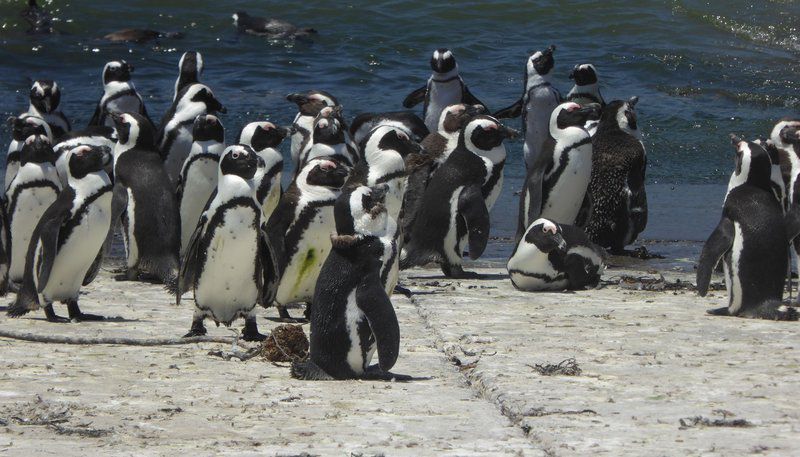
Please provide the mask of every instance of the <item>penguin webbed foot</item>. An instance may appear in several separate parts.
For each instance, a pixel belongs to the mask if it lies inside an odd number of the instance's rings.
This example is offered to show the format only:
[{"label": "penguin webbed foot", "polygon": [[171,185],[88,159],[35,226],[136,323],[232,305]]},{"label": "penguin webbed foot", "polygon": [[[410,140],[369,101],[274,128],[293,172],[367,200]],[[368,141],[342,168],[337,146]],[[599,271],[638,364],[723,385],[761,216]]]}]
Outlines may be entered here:
[{"label": "penguin webbed foot", "polygon": [[190,331],[187,334],[183,335],[183,338],[187,338],[199,336],[205,336],[207,333],[207,331],[202,320],[197,321],[193,321]]},{"label": "penguin webbed foot", "polygon": [[77,302],[73,300],[68,302],[67,303],[69,318],[70,321],[104,321],[106,318],[100,315],[90,314],[81,312]]},{"label": "penguin webbed foot", "polygon": [[360,378],[364,380],[370,380],[394,382],[408,382],[414,380],[413,376],[396,374],[391,372],[384,371],[377,365],[373,365],[368,368]]},{"label": "penguin webbed foot", "polygon": [[44,306],[45,317],[48,322],[57,323],[69,323],[70,319],[56,315],[53,309],[52,304],[47,304],[49,305]]},{"label": "penguin webbed foot", "polygon": [[399,285],[395,285],[393,292],[394,293],[403,295],[407,297],[411,297],[412,293],[410,289]]},{"label": "penguin webbed foot", "polygon": [[306,311],[304,311],[304,318],[294,318],[290,315],[285,307],[278,306],[279,317],[277,321],[285,323],[295,323],[300,324],[309,322],[310,306],[306,306]]},{"label": "penguin webbed foot", "polygon": [[723,307],[719,308],[711,309],[707,310],[707,314],[715,316],[731,316],[729,312],[727,307]]},{"label": "penguin webbed foot", "polygon": [[455,279],[482,279],[484,276],[476,272],[466,271],[459,265],[452,265],[442,264],[442,271],[444,275],[448,278]]},{"label": "penguin webbed foot", "polygon": [[246,320],[244,328],[242,332],[242,340],[250,342],[258,342],[266,340],[267,336],[259,332],[255,319],[250,320]]}]

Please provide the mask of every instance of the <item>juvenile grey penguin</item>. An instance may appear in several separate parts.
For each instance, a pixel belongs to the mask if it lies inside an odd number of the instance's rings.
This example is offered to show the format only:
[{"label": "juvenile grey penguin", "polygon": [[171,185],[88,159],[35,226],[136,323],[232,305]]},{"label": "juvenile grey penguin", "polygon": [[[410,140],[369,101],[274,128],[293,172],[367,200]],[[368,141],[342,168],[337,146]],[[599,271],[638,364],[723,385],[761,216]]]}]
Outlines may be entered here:
[{"label": "juvenile grey penguin", "polygon": [[246,125],[241,132],[239,138],[239,143],[251,146],[262,161],[253,179],[256,195],[256,199],[260,204],[264,214],[264,219],[268,220],[278,204],[282,195],[281,179],[284,165],[283,157],[278,148],[285,138],[291,134],[291,129],[278,127],[270,122],[254,122]]},{"label": "juvenile grey penguin", "polygon": [[340,106],[338,100],[328,92],[316,90],[311,90],[304,93],[296,93],[288,94],[286,98],[298,106],[298,112],[293,121],[292,127],[291,144],[291,156],[292,164],[295,170],[299,169],[299,163],[300,153],[306,148],[306,144],[310,141],[315,119],[321,110],[326,107],[331,107]]},{"label": "juvenile grey penguin", "polygon": [[421,118],[412,112],[408,111],[399,111],[397,112],[375,113],[363,113],[355,117],[350,126],[350,134],[355,144],[360,145],[367,134],[375,128],[381,125],[388,125],[403,131],[416,141],[420,143],[430,132]]},{"label": "juvenile grey penguin", "polygon": [[177,99],[178,95],[183,88],[193,83],[200,83],[199,79],[202,74],[204,68],[203,59],[201,53],[194,51],[187,51],[189,52],[184,52],[178,64],[179,74],[176,80],[174,93],[173,102]]},{"label": "juvenile grey penguin", "polygon": [[[27,248],[24,275],[17,297],[8,310],[8,316],[18,317],[43,306],[47,321],[56,322],[102,320],[102,316],[82,313],[78,304],[79,293],[82,286],[88,284],[94,276],[88,274],[102,248],[111,220],[112,184],[104,169],[107,153],[101,148],[83,145],[70,150],[67,155],[68,184],[44,213],[32,233]],[[56,300],[67,305],[69,320],[56,316],[52,305]]]},{"label": "juvenile grey penguin", "polygon": [[20,154],[27,138],[33,135],[44,135],[52,144],[53,140],[52,131],[47,123],[41,117],[28,114],[23,114],[16,117],[9,117],[8,120],[12,140],[9,145],[7,152],[4,185],[4,191],[7,192],[8,188],[19,170],[20,162]]},{"label": "juvenile grey penguin", "polygon": [[423,102],[423,119],[428,130],[432,132],[437,128],[442,112],[448,106],[460,103],[485,105],[470,92],[460,75],[458,65],[451,50],[441,47],[433,52],[430,62],[432,73],[426,85],[412,92],[404,100],[402,105],[406,108],[411,108]]},{"label": "juvenile grey penguin", "polygon": [[149,119],[142,97],[136,90],[130,77],[135,67],[123,60],[109,62],[105,65],[102,75],[104,87],[104,93],[97,105],[93,116],[89,122],[89,126],[103,126],[114,127],[114,122],[110,114],[137,113]]},{"label": "juvenile grey penguin", "polygon": [[53,134],[54,139],[58,140],[63,135],[71,130],[71,126],[65,115],[58,109],[60,104],[61,94],[58,84],[52,80],[35,80],[30,91],[30,104],[27,114],[37,116],[45,120],[50,127]]}]

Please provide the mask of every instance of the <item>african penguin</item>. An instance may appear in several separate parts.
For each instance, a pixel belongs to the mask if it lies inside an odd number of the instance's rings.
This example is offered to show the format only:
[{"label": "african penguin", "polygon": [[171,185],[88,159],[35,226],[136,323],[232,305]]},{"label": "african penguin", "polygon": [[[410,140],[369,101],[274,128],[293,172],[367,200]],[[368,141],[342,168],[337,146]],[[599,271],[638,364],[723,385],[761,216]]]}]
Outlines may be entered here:
[{"label": "african penguin", "polygon": [[44,135],[52,144],[53,136],[50,127],[41,117],[27,114],[23,114],[16,117],[9,117],[8,121],[11,132],[11,136],[12,140],[9,145],[7,152],[4,185],[4,191],[7,192],[8,188],[19,170],[20,162],[20,154],[23,148],[26,139],[33,135]]},{"label": "african penguin", "polygon": [[124,60],[107,62],[102,73],[104,88],[104,93],[97,105],[93,116],[89,122],[89,126],[103,126],[114,127],[114,121],[110,118],[110,114],[137,113],[149,119],[142,97],[136,90],[131,80],[131,74],[135,68]]},{"label": "african penguin", "polygon": [[56,32],[52,25],[53,19],[51,13],[38,5],[36,0],[28,0],[26,8],[22,10],[21,15],[29,24],[30,26],[26,33],[33,35],[42,34],[51,34]]},{"label": "african penguin", "polygon": [[274,258],[262,227],[262,210],[253,197],[253,180],[259,158],[248,145],[233,145],[225,149],[219,162],[216,192],[197,223],[181,267],[177,301],[184,292],[190,290],[194,292],[195,308],[191,330],[184,337],[206,335],[206,329],[203,322],[207,317],[228,327],[238,316],[246,319],[242,338],[247,341],[260,341],[267,338],[258,331],[255,312],[256,303],[272,302],[276,280]]},{"label": "african penguin", "polygon": [[430,132],[421,118],[412,112],[406,111],[401,111],[397,112],[375,113],[363,113],[355,117],[350,126],[350,133],[355,144],[360,145],[367,134],[375,128],[381,125],[388,125],[403,131],[413,139],[418,142],[422,141]]},{"label": "african penguin", "polygon": [[502,183],[506,152],[502,140],[515,137],[517,132],[502,125],[493,117],[481,115],[472,119],[462,130],[458,146],[432,176],[424,195],[416,219],[426,222],[414,224],[410,242],[402,248],[401,263],[402,269],[435,261],[439,263],[445,276],[456,278],[470,275],[462,269],[462,257],[467,240],[471,259],[477,259],[483,253],[489,238],[489,212],[497,199]]},{"label": "african penguin", "polygon": [[[8,316],[17,317],[43,307],[47,320],[53,322],[103,320],[102,316],[82,313],[77,302],[81,286],[88,284],[95,276],[88,274],[102,248],[111,220],[112,184],[104,169],[107,153],[103,148],[81,145],[67,152],[67,161],[68,184],[43,214],[32,233],[26,251],[26,259],[23,278],[17,297],[8,310]],[[60,301],[68,306],[69,320],[56,316],[52,304],[56,301]]]},{"label": "african penguin", "polygon": [[551,114],[561,102],[561,94],[551,83],[554,64],[553,54],[556,48],[553,44],[543,51],[538,51],[531,55],[527,61],[525,71],[524,90],[521,97],[512,105],[495,113],[494,116],[500,119],[522,116],[522,126],[525,139],[523,149],[526,168],[530,169],[535,163],[548,136]]},{"label": "african penguin", "polygon": [[[800,120],[784,118],[775,125],[771,132],[769,141],[778,152],[781,171],[786,191],[786,201],[783,208],[787,214],[787,220],[791,220],[792,216],[800,213],[800,175]],[[792,235],[792,254],[796,264],[800,264],[800,240]]]},{"label": "african penguin", "polygon": [[349,139],[349,134],[341,112],[341,106],[323,108],[315,118],[310,139],[306,144],[304,149],[300,154],[299,162],[300,166],[294,173],[298,173],[310,159],[322,157],[332,157],[342,162],[349,167],[356,163],[359,158]]},{"label": "african penguin", "polygon": [[71,131],[61,137],[59,141],[54,147],[57,156],[56,167],[62,188],[66,188],[68,181],[68,171],[67,152],[80,146],[86,146],[99,147],[106,154],[106,166],[105,170],[109,177],[113,177],[113,161],[112,152],[116,144],[116,134],[113,128],[104,126],[92,126],[84,129]]},{"label": "african penguin", "polygon": [[262,36],[271,39],[284,39],[307,38],[318,33],[315,29],[306,27],[300,28],[286,21],[273,18],[264,18],[250,15],[244,11],[238,11],[231,16],[234,20],[234,24],[239,32],[257,36]]},{"label": "african penguin", "polygon": [[283,157],[278,148],[285,138],[291,134],[291,129],[278,127],[270,122],[253,122],[244,127],[239,136],[239,143],[251,146],[262,161],[253,179],[256,197],[263,211],[264,219],[268,220],[278,204],[282,195],[281,181],[284,163]]},{"label": "african penguin", "polygon": [[176,80],[174,93],[173,102],[177,99],[178,95],[183,88],[192,83],[198,83],[203,71],[203,59],[201,53],[194,51],[187,51],[189,52],[184,52],[178,64],[179,74]]},{"label": "african penguin", "polygon": [[519,290],[530,291],[563,290],[567,289],[572,290],[597,287],[604,268],[602,248],[592,243],[580,228],[570,225],[562,225],[543,218],[535,221],[528,227],[523,237],[515,248],[507,264],[509,275],[513,285]]},{"label": "african penguin", "polygon": [[339,106],[338,100],[332,95],[324,91],[312,90],[303,93],[296,93],[288,94],[286,99],[298,105],[298,112],[293,121],[292,127],[291,144],[291,159],[295,170],[299,169],[299,162],[300,154],[306,147],[306,145],[310,140],[315,118],[323,108]]},{"label": "african penguin", "polygon": [[49,80],[35,80],[30,91],[30,104],[27,114],[34,115],[40,117],[46,121],[50,127],[53,134],[54,139],[58,140],[62,135],[71,130],[70,124],[66,117],[58,108],[60,103],[61,95],[59,87],[55,81]]},{"label": "african penguin", "polygon": [[[597,103],[601,106],[601,110],[605,108],[606,104],[605,100],[600,92],[596,68],[591,64],[577,64],[569,74],[569,78],[575,82],[573,87],[567,95],[566,100],[577,103],[583,106],[593,103]],[[599,122],[600,111],[595,118],[590,118],[585,126],[585,128],[593,137]]]},{"label": "african penguin", "polygon": [[771,140],[755,140],[755,142],[765,148],[770,158],[772,164],[771,173],[771,179],[773,192],[780,203],[782,208],[786,209],[787,197],[786,183],[784,180],[784,175],[781,167],[780,150],[773,144]]},{"label": "african penguin", "polygon": [[443,109],[451,105],[460,103],[485,105],[470,92],[460,75],[458,65],[451,49],[441,48],[434,51],[430,60],[432,73],[426,85],[412,92],[404,99],[403,104],[404,108],[411,108],[423,102],[423,118],[426,126],[431,133],[436,130]]}]

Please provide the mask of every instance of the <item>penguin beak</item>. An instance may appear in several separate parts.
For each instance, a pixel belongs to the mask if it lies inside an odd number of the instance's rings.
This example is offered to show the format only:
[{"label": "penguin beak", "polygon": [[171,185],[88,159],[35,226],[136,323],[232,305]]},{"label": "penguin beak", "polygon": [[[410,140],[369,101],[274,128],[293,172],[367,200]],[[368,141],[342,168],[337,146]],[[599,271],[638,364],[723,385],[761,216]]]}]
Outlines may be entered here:
[{"label": "penguin beak", "polygon": [[295,131],[294,127],[280,127],[279,130],[281,134],[284,138],[292,135],[297,132]]},{"label": "penguin beak", "polygon": [[111,113],[110,116],[115,124],[117,126],[122,123],[122,116],[118,113]]},{"label": "penguin beak", "polygon": [[514,129],[510,128],[506,126],[501,126],[500,131],[504,138],[514,139],[518,136],[520,132]]},{"label": "penguin beak", "polygon": [[295,103],[299,105],[306,103],[308,100],[307,96],[305,94],[297,93],[291,93],[286,96],[287,100],[291,102]]},{"label": "penguin beak", "polygon": [[574,81],[575,77],[576,70],[574,69],[569,72],[569,79]]}]

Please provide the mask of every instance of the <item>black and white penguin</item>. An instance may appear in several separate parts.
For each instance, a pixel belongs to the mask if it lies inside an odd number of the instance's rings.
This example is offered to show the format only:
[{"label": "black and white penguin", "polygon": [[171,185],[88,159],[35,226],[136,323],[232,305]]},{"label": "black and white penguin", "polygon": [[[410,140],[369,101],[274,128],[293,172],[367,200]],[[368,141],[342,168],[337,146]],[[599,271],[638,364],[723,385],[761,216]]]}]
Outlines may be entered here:
[{"label": "black and white penguin", "polygon": [[177,188],[177,196],[180,214],[181,234],[181,242],[180,255],[184,255],[188,246],[190,239],[207,204],[217,186],[219,163],[220,157],[225,149],[224,136],[224,126],[218,118],[210,113],[196,117],[193,126],[193,141],[189,155],[184,162]]},{"label": "black and white penguin", "polygon": [[181,169],[190,152],[193,143],[192,132],[195,119],[205,114],[226,113],[226,109],[219,101],[208,86],[198,83],[191,83],[182,89],[162,120],[157,136],[157,145],[164,161],[164,166],[173,185],[177,185]]},{"label": "black and white penguin", "polygon": [[52,144],[53,136],[50,127],[41,117],[28,114],[23,114],[16,117],[9,117],[8,121],[12,140],[9,145],[7,152],[4,185],[4,191],[7,192],[8,188],[19,170],[20,162],[20,155],[27,138],[33,135],[44,135]]},{"label": "black and white penguin", "polygon": [[284,39],[307,38],[318,33],[315,29],[306,27],[302,28],[296,26],[286,21],[273,18],[264,18],[250,15],[246,12],[242,11],[238,11],[232,15],[235,25],[240,33],[246,33],[251,35],[267,37],[271,39]]},{"label": "black and white penguin", "polygon": [[555,46],[551,45],[543,51],[538,51],[531,55],[527,61],[525,72],[524,90],[520,99],[510,106],[495,113],[494,116],[500,119],[522,116],[522,125],[525,138],[523,149],[526,167],[530,169],[537,159],[548,136],[551,114],[561,102],[561,94],[551,83],[554,65],[554,56]]},{"label": "black and white penguin", "polygon": [[93,116],[89,122],[89,126],[103,126],[114,127],[114,121],[110,118],[110,114],[137,113],[149,119],[142,97],[136,90],[130,77],[135,67],[123,60],[107,62],[102,73],[104,88],[104,93],[97,105]]},{"label": "black and white penguin", "polygon": [[7,211],[11,244],[9,274],[10,281],[17,283],[23,280],[27,250],[34,230],[48,207],[55,201],[61,189],[55,166],[55,153],[47,137],[43,135],[33,135],[26,139],[20,154],[20,168],[7,189]]},{"label": "black and white penguin", "polygon": [[523,237],[515,248],[507,264],[507,269],[512,283],[517,289],[527,291],[539,291],[574,290],[597,287],[604,269],[603,250],[589,240],[585,233],[580,228],[570,225],[562,225],[543,218],[535,221],[527,229]]},{"label": "black and white penguin", "polygon": [[268,221],[267,227],[270,243],[275,251],[280,275],[275,301],[282,318],[290,318],[284,306],[298,302],[311,302],[314,295],[314,289],[321,268],[331,249],[330,235],[335,231],[333,207],[348,176],[349,171],[348,167],[334,159],[326,158],[316,158],[309,161],[283,195],[280,202]]},{"label": "black and white penguin", "polygon": [[800,120],[786,118],[778,122],[773,128],[770,134],[769,142],[772,148],[777,149],[779,162],[786,193],[786,201],[784,207],[788,209],[796,206],[800,208],[800,172],[800,129]]},{"label": "black and white penguin", "polygon": [[256,199],[262,207],[264,218],[267,221],[278,204],[282,195],[281,181],[284,163],[283,157],[278,148],[285,138],[291,134],[291,129],[278,127],[270,122],[254,122],[246,125],[242,130],[239,136],[239,143],[249,145],[263,161],[259,166],[253,179],[256,195]]},{"label": "black and white penguin", "polygon": [[184,52],[178,64],[179,74],[176,80],[174,93],[173,102],[177,99],[178,95],[183,88],[193,83],[199,83],[199,79],[202,74],[204,66],[201,53],[194,51],[187,51],[189,52]]},{"label": "black and white penguin", "polygon": [[797,320],[797,312],[793,309],[783,310],[780,305],[788,263],[787,234],[783,212],[771,189],[771,163],[767,153],[761,146],[732,137],[736,151],[736,171],[739,184],[730,189],[725,198],[721,221],[705,243],[697,266],[697,289],[700,296],[706,295],[712,274],[718,263],[722,261],[729,302],[727,307],[709,310],[709,314],[783,320]]},{"label": "black and white penguin", "polygon": [[179,32],[165,32],[149,29],[128,28],[116,31],[103,36],[103,39],[115,43],[124,42],[141,44],[150,41],[157,41],[162,38],[183,38],[185,33]]},{"label": "black and white penguin", "polygon": [[[400,334],[398,321],[390,299],[380,279],[381,261],[387,243],[394,243],[394,224],[383,203],[384,191],[364,186],[355,189],[347,197],[344,193],[335,206],[337,234],[331,236],[333,248],[321,271],[314,295],[314,303],[310,315],[310,343],[309,360],[293,363],[291,373],[294,378],[313,380],[348,379],[360,378],[389,380],[396,377],[388,372],[394,365],[398,356]],[[370,366],[371,359],[377,348],[379,362],[378,366]]]},{"label": "black and white penguin", "polygon": [[781,154],[779,149],[769,139],[765,140],[760,140],[754,140],[767,151],[772,164],[771,173],[771,179],[773,191],[776,197],[781,204],[782,208],[786,209],[788,199],[786,185],[784,178],[783,170],[781,168]]},{"label": "black and white penguin", "polygon": [[61,95],[59,87],[55,81],[49,80],[35,80],[30,91],[30,104],[27,113],[44,119],[50,127],[55,140],[59,140],[61,136],[71,130],[71,126],[65,115],[58,108],[60,103]]},{"label": "black and white penguin", "polygon": [[592,171],[592,141],[584,126],[588,118],[596,112],[597,105],[582,107],[576,103],[568,102],[560,105],[552,112],[549,129],[549,136],[534,164],[529,168],[520,198],[520,207],[516,240],[517,244],[529,225],[538,218],[545,218],[560,224],[570,225],[574,224],[584,202]]},{"label": "black and white penguin", "polygon": [[[108,153],[101,148],[83,145],[76,147],[67,153],[68,184],[44,213],[32,233],[27,247],[24,275],[17,297],[8,310],[8,316],[17,317],[43,307],[47,320],[53,322],[66,322],[72,320],[103,320],[102,316],[82,313],[77,302],[81,286],[88,284],[95,276],[88,274],[103,246],[111,221],[112,183],[104,168]],[[67,304],[69,320],[55,315],[52,304],[57,301]]]},{"label": "black and white penguin", "polygon": [[355,144],[361,145],[365,136],[375,128],[381,125],[387,125],[403,131],[416,142],[422,141],[430,132],[421,118],[412,112],[406,111],[400,111],[396,112],[376,113],[363,113],[355,117],[350,126],[350,134]]},{"label": "black and white penguin", "polygon": [[262,210],[253,197],[252,180],[257,170],[258,156],[248,145],[233,145],[226,148],[219,162],[216,192],[203,213],[194,231],[181,267],[177,297],[178,303],[183,293],[190,290],[194,292],[195,308],[191,330],[184,337],[206,335],[206,329],[203,322],[206,317],[228,326],[239,317],[246,319],[242,338],[247,341],[260,341],[267,338],[258,331],[255,312],[256,303],[272,302],[277,279],[273,255],[262,227]]},{"label": "black and white penguin", "polygon": [[445,48],[441,48],[434,51],[430,61],[432,73],[426,85],[412,92],[404,100],[402,105],[406,108],[411,108],[424,101],[423,114],[423,119],[429,131],[433,132],[437,127],[443,110],[448,106],[460,103],[485,105],[471,93],[460,76],[457,62],[451,50]]},{"label": "black and white penguin", "polygon": [[314,120],[311,136],[304,149],[300,152],[299,163],[300,168],[296,169],[296,174],[310,159],[322,157],[333,157],[351,168],[359,159],[357,149],[352,145],[346,125],[342,115],[341,106],[323,108]]},{"label": "black and white penguin", "polygon": [[68,185],[68,168],[67,153],[79,146],[86,146],[97,147],[106,152],[106,172],[111,178],[113,175],[113,160],[112,153],[116,143],[116,133],[113,128],[104,126],[92,126],[84,129],[71,131],[61,137],[59,141],[54,147],[57,156],[56,165],[57,172],[63,188]]},{"label": "black and white penguin", "polygon": [[338,100],[328,92],[315,90],[311,90],[304,93],[296,93],[288,94],[286,99],[294,103],[298,106],[298,112],[293,121],[292,127],[291,144],[291,159],[295,170],[299,169],[299,160],[300,154],[306,147],[306,145],[310,140],[315,118],[324,107],[331,107],[340,106]]},{"label": "black and white penguin", "polygon": [[168,178],[163,163],[154,143],[154,127],[144,116],[131,113],[113,116],[119,141],[114,150],[114,198],[112,208],[112,227],[121,216],[126,252],[126,275],[129,280],[137,280],[141,274],[156,277],[165,284],[168,290],[174,291],[178,276],[180,240],[180,214],[174,187]]},{"label": "black and white penguin", "polygon": [[471,120],[462,130],[458,146],[432,176],[424,195],[416,219],[426,222],[413,225],[410,242],[402,248],[401,265],[403,269],[432,262],[438,262],[446,276],[455,278],[469,276],[461,267],[465,244],[468,240],[470,258],[477,259],[483,253],[489,238],[489,213],[499,194],[503,179],[503,170],[507,154],[502,140],[515,137],[517,132],[502,125],[493,117],[481,115]]},{"label": "black and white penguin", "polygon": [[[569,78],[575,82],[573,87],[567,95],[566,100],[577,103],[584,106],[594,103],[601,105],[601,110],[605,108],[606,103],[599,89],[598,74],[593,64],[577,64],[570,73]],[[599,121],[600,111],[597,116],[589,119],[585,127],[592,137],[594,136]]]},{"label": "black and white penguin", "polygon": [[604,108],[595,134],[592,138],[592,167],[590,184],[588,188],[589,216],[585,229],[590,239],[604,248],[609,248],[614,252],[621,252],[624,247],[634,242],[647,225],[648,210],[645,186],[645,177],[647,162],[646,152],[642,142],[635,111],[637,96],[626,101],[614,100]]}]

